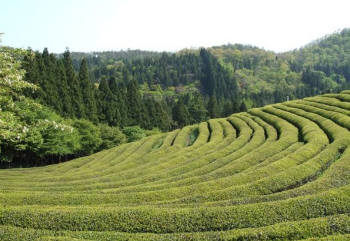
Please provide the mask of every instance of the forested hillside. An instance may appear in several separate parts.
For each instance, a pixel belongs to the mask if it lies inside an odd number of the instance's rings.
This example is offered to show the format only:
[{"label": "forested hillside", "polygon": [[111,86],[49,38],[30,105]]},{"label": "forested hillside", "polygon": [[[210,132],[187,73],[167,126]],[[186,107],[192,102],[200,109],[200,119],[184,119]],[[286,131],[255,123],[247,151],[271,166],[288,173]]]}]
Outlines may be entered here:
[{"label": "forested hillside", "polygon": [[[153,133],[172,130],[213,118],[227,116],[233,113],[246,111],[248,108],[330,92],[337,92],[350,87],[350,30],[345,30],[325,37],[296,50],[285,53],[276,53],[245,45],[228,45],[196,50],[183,50],[176,53],[160,53],[135,50],[116,52],[70,53],[69,49],[60,55],[52,54],[46,49],[42,52],[35,52],[30,50],[17,52],[14,57],[17,69],[23,78],[24,83],[31,83],[34,88],[25,88],[14,91],[5,86],[2,90],[3,96],[8,101],[2,103],[2,110],[11,110],[22,124],[18,130],[27,134],[25,140],[12,131],[13,138],[4,135],[2,145],[2,164],[19,160],[21,165],[36,162],[44,164],[68,159],[74,157],[84,155],[128,141],[139,139],[146,135],[145,129]],[[37,119],[64,125],[63,129],[67,130],[71,127],[78,133],[76,137],[52,137],[42,129],[39,136],[36,131],[33,137],[27,133],[27,126],[32,131],[38,128]],[[16,52],[4,47],[2,53],[12,55]],[[24,103],[29,106],[40,106],[40,113],[33,107],[24,107]],[[59,139],[68,146],[57,148],[60,143]],[[104,133],[108,129],[113,134],[109,136]],[[14,101],[17,110],[11,109]],[[83,140],[88,140],[84,145]],[[28,160],[22,164],[22,160]]]},{"label": "forested hillside", "polygon": [[350,30],[345,29],[290,52],[278,53],[239,44],[180,51],[176,53],[162,53],[142,51],[71,53],[68,49],[62,54],[51,54],[46,48],[42,52],[4,47],[0,48],[0,241],[140,240],[238,240],[298,240],[302,241],[325,240],[344,241],[350,238],[350,90],[343,90],[350,87]]},{"label": "forested hillside", "polygon": [[[52,61],[56,58],[47,55],[42,63],[40,67],[45,71],[36,76],[38,82],[30,83],[24,80],[25,71],[22,69],[24,56],[28,57],[28,52],[23,50],[1,47],[0,52],[0,167],[26,167],[50,164],[68,160],[76,157],[83,156],[127,142],[134,141],[158,131],[146,131],[138,127],[127,127],[121,128],[101,123],[97,124],[81,118],[89,116],[97,118],[96,105],[87,98],[85,106],[81,107],[77,101],[74,91],[67,82],[53,82],[51,87],[49,80],[57,80],[56,76],[63,76],[62,80],[66,80],[65,70],[62,62],[56,64]],[[36,97],[66,114],[63,118],[51,108],[43,105],[25,95]],[[86,78],[86,91],[82,97],[92,93],[91,83]],[[47,80],[40,82],[44,72]],[[83,71],[79,76],[80,80],[84,79]],[[70,68],[72,75],[74,77],[74,71]],[[38,66],[29,66],[33,69]],[[41,88],[36,84],[42,84]],[[83,108],[77,110],[74,108]]]},{"label": "forested hillside", "polygon": [[[349,54],[350,44],[350,30],[344,30],[324,37],[296,50],[284,53],[276,53],[251,46],[238,44],[232,45],[226,45],[209,48],[206,50],[184,50],[173,54],[167,53],[156,55],[144,54],[136,60],[128,57],[121,58],[110,55],[106,56],[102,53],[96,56],[87,54],[83,55],[72,54],[73,60],[77,61],[85,57],[89,63],[92,79],[99,81],[102,77],[116,74],[121,76],[122,72],[118,69],[121,65],[125,66],[132,75],[140,84],[147,83],[146,89],[156,92],[161,89],[165,95],[167,89],[177,88],[179,92],[186,92],[186,86],[196,87],[203,94],[209,96],[214,93],[221,105],[227,100],[243,97],[249,106],[261,106],[265,104],[286,101],[287,95],[291,99],[320,94],[327,92],[333,92],[348,88],[350,80],[349,68],[350,58]],[[227,82],[230,77],[238,84],[238,97],[235,88],[226,94]],[[212,78],[209,85],[203,82],[204,78],[210,79],[210,74]],[[215,62],[220,63],[220,69],[215,69]],[[204,59],[211,54],[209,62]],[[223,77],[226,81],[219,81]]]},{"label": "forested hillside", "polygon": [[[88,68],[88,62],[85,58],[81,60],[78,71],[74,70],[70,51],[66,51],[62,58],[58,58],[46,49],[42,53],[29,51],[23,62],[23,66],[26,71],[25,79],[29,82],[39,85],[42,89],[34,94],[28,93],[30,97],[37,99],[42,103],[52,107],[63,116],[88,119],[96,123],[105,123],[112,126],[126,126],[139,125],[145,129],[159,128],[164,131],[173,129],[222,115],[215,96],[221,96],[239,103],[237,84],[230,75],[207,50],[202,49],[200,58],[194,54],[190,54],[178,57],[174,55],[163,54],[160,59],[155,60],[151,59],[136,60],[130,64],[119,61],[111,67],[107,65],[105,70],[101,70],[103,74],[94,76],[100,80],[94,84],[91,80]],[[164,69],[156,77],[152,75],[148,76],[144,74],[147,69],[159,65],[164,65]],[[233,105],[227,109],[225,114],[234,113]],[[176,63],[177,67],[172,71],[168,63]],[[180,75],[173,75],[180,68],[184,68]],[[222,85],[228,86],[227,88],[219,90]],[[236,112],[241,105],[236,105]],[[197,72],[192,76],[189,72]]]},{"label": "forested hillside", "polygon": [[[138,125],[146,129],[158,128],[162,130],[170,130],[210,118],[226,116],[233,113],[244,111],[248,108],[330,92],[338,92],[349,87],[350,79],[349,67],[350,61],[350,30],[345,29],[309,44],[297,50],[285,53],[276,53],[250,46],[235,44],[196,50],[183,50],[176,53],[161,53],[142,51],[100,52],[86,53],[71,53],[67,51],[61,56],[50,55],[46,49],[43,53],[31,53],[32,57],[26,59],[27,81],[39,84],[43,91],[34,97],[51,106],[62,115],[85,118],[95,122],[121,126]],[[67,83],[71,93],[64,90]],[[55,71],[66,74],[60,77]],[[73,101],[69,100],[70,96],[74,96]],[[54,66],[58,70],[49,70]],[[56,101],[59,95],[61,101]],[[87,114],[85,109],[91,110]]]}]

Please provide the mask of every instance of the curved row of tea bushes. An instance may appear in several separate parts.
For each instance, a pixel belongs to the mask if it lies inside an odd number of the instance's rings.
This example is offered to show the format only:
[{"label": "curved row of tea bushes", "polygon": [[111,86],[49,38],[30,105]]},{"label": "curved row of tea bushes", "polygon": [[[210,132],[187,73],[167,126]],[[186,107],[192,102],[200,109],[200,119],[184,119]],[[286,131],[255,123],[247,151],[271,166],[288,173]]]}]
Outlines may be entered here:
[{"label": "curved row of tea bushes", "polygon": [[219,207],[173,209],[136,207],[132,208],[80,207],[69,207],[65,206],[49,207],[42,206],[20,207],[5,207],[0,208],[0,224],[39,229],[82,231],[101,231],[140,232],[163,233],[190,232],[230,230],[240,228],[261,227],[289,221],[299,221],[307,219],[339,214],[350,212],[350,186],[345,187],[310,196],[301,197],[280,201],[235,206]]},{"label": "curved row of tea bushes", "polygon": [[97,240],[101,241],[120,240],[151,240],[155,241],[160,240],[227,240],[292,240],[303,239],[317,236],[316,240],[320,240],[334,237],[341,238],[349,237],[349,230],[347,227],[350,221],[348,215],[336,215],[323,218],[318,218],[302,221],[290,222],[282,223],[260,228],[253,228],[214,232],[181,233],[177,234],[164,234],[138,233],[134,234],[117,232],[87,232],[81,231],[77,232],[65,231],[56,231],[28,229],[19,228],[8,226],[0,226],[0,237],[2,241],[23,240],[21,241],[38,240],[44,240],[48,238],[55,240],[55,238],[59,240],[64,238],[72,240],[75,238],[79,240]]},{"label": "curved row of tea bushes", "polygon": [[[242,134],[237,140],[237,142],[232,143],[229,147],[225,148],[220,151],[225,153],[233,151],[235,147],[237,149],[242,147],[242,146],[246,144],[250,137],[251,133],[249,129],[245,123],[237,119],[238,120],[233,119],[236,123],[236,125],[240,126],[245,130],[240,133]],[[200,160],[202,163],[206,160],[214,157],[219,155],[221,153],[212,153],[212,155],[208,155],[204,160]],[[77,186],[74,186],[74,188],[77,188]],[[197,166],[201,164],[200,162]],[[195,164],[194,162],[193,164]],[[182,170],[183,172],[183,169]]]},{"label": "curved row of tea bushes", "polygon": [[68,162],[39,168],[0,170],[0,240],[97,240],[101,241],[120,240],[348,240],[350,231],[350,91],[345,91],[340,94],[330,94],[253,109],[246,113],[235,114],[227,118],[214,119],[167,133],[147,137],[139,141],[127,144]]}]

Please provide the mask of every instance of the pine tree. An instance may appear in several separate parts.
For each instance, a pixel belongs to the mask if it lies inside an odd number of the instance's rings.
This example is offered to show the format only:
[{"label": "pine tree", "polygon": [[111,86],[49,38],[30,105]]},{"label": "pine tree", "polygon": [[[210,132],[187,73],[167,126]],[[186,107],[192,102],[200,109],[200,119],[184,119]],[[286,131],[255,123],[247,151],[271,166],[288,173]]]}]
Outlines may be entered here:
[{"label": "pine tree", "polygon": [[63,61],[59,60],[57,63],[56,70],[55,72],[57,77],[57,81],[59,84],[59,88],[57,89],[60,97],[60,101],[62,102],[62,113],[64,116],[73,117],[73,112],[72,101],[67,81],[66,74],[64,66]]},{"label": "pine tree", "polygon": [[108,82],[109,86],[110,89],[113,95],[113,102],[116,106],[117,112],[118,110],[117,116],[118,114],[117,121],[118,125],[121,126],[125,126],[127,123],[127,110],[126,103],[124,103],[128,100],[124,99],[127,97],[124,94],[124,85],[121,83],[118,84],[116,79],[115,77],[111,77]]},{"label": "pine tree", "polygon": [[210,117],[211,118],[215,118],[219,117],[219,113],[218,108],[216,97],[213,95],[212,95],[209,100],[208,105],[208,113]]},{"label": "pine tree", "polygon": [[147,129],[152,129],[154,125],[153,120],[154,122],[153,118],[150,113],[148,108],[150,107],[146,105],[148,104],[144,102],[142,102],[141,105],[140,115],[140,119],[138,123],[142,128]]},{"label": "pine tree", "polygon": [[238,113],[240,110],[240,104],[239,100],[236,100],[236,99],[232,102],[233,106],[233,112],[231,113]]},{"label": "pine tree", "polygon": [[120,113],[121,120],[120,121],[120,125],[122,126],[126,126],[128,123],[128,110],[127,101],[128,103],[127,96],[127,90],[125,84],[122,82],[121,81],[118,85],[117,93],[116,93],[118,105],[118,109]]},{"label": "pine tree", "polygon": [[191,123],[198,123],[207,120],[208,116],[208,112],[205,106],[203,98],[199,93],[195,93],[189,100],[188,106],[188,110],[191,117]]},{"label": "pine tree", "polygon": [[47,48],[45,48],[42,55],[43,72],[42,75],[43,79],[42,88],[45,94],[44,99],[45,104],[46,104],[54,108],[58,113],[62,113],[62,104],[60,100],[59,102],[59,97],[57,89],[58,88],[57,81],[57,77],[55,72],[56,66],[56,59],[54,55],[52,54],[50,55]]},{"label": "pine tree", "polygon": [[69,50],[68,49],[64,52],[63,57],[63,59],[66,75],[67,80],[70,91],[70,94],[72,98],[72,104],[73,116],[79,118],[86,118],[81,88],[77,77],[73,68],[72,59],[71,59]]},{"label": "pine tree", "polygon": [[243,101],[240,107],[240,112],[246,112],[248,109],[244,101]]},{"label": "pine tree", "polygon": [[189,124],[190,122],[190,118],[189,113],[187,108],[184,104],[182,99],[180,98],[176,104],[175,105],[172,112],[173,118],[173,119],[175,122],[175,126],[178,127],[182,127]]},{"label": "pine tree", "polygon": [[202,88],[204,93],[210,96],[212,96],[215,92],[216,81],[215,74],[215,66],[214,68],[215,63],[213,63],[213,58],[211,55],[206,49],[202,48],[200,51],[200,54],[202,66],[201,65],[202,72],[200,81],[201,81]]},{"label": "pine tree", "polygon": [[97,118],[97,111],[96,102],[94,94],[94,88],[89,78],[89,75],[87,63],[86,59],[84,58],[81,62],[78,79],[79,79],[80,85],[81,86],[82,98],[84,106],[86,117],[90,120],[96,123],[98,119]]},{"label": "pine tree", "polygon": [[127,89],[128,111],[129,125],[136,125],[141,122],[141,110],[142,112],[141,97],[138,88],[137,81],[133,80],[128,83]]},{"label": "pine tree", "polygon": [[166,131],[170,130],[171,124],[170,118],[168,113],[166,109],[166,104],[162,101],[154,101],[154,105],[156,112],[157,116],[158,116],[157,120],[158,120],[156,127],[160,128],[162,131]]},{"label": "pine tree", "polygon": [[99,114],[101,121],[109,124],[110,125],[114,125],[114,126],[119,124],[118,121],[120,118],[120,114],[117,108],[116,103],[116,99],[109,87],[109,81],[108,81],[104,78],[103,78],[99,86]]},{"label": "pine tree", "polygon": [[228,100],[227,100],[224,105],[223,111],[223,115],[226,117],[229,116],[235,112],[234,109],[234,107],[232,101]]}]

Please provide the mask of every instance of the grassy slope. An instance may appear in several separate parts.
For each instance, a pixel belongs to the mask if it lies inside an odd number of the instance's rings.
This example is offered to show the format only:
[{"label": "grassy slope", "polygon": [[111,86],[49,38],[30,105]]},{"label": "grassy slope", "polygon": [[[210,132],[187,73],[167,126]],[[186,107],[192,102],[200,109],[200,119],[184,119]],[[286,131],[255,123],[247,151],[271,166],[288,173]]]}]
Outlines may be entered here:
[{"label": "grassy slope", "polygon": [[322,237],[326,240],[348,240],[350,232],[350,159],[350,91],[345,91],[340,94],[330,94],[253,109],[246,113],[235,114],[227,118],[214,119],[165,134],[151,136],[140,141],[127,144],[68,162],[39,168],[0,170],[0,240],[7,240],[297,240],[317,240]]}]

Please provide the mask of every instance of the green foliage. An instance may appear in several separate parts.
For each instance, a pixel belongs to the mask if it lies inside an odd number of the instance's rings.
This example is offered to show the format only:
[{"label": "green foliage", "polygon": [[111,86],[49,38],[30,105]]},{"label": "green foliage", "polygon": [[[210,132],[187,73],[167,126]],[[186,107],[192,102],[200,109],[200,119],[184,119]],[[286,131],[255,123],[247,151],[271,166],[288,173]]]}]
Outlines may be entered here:
[{"label": "green foliage", "polygon": [[105,124],[100,124],[99,126],[99,130],[101,134],[102,143],[101,144],[99,148],[101,150],[105,149],[109,149],[116,146],[126,143],[126,137],[121,130],[117,127],[111,127]]},{"label": "green foliage", "polygon": [[[107,147],[113,148],[60,164],[37,168],[0,170],[0,240],[239,240],[348,240],[350,233],[350,90],[337,94],[333,93],[256,108],[262,99],[269,102],[302,96],[325,91],[329,88],[343,88],[347,84],[346,69],[339,70],[340,63],[333,64],[324,56],[314,59],[308,57],[315,48],[312,44],[302,49],[304,55],[295,59],[295,52],[278,55],[251,47],[236,45],[206,50],[187,51],[173,55],[163,54],[161,60],[144,58],[135,64],[109,61],[108,69],[115,75],[101,81],[97,94],[103,117],[100,121],[118,123],[123,129],[102,124],[97,127],[87,120],[65,120],[39,104],[7,86],[1,97],[0,126],[1,155],[8,158],[29,157],[28,151],[44,155],[57,155],[71,151],[87,153]],[[202,84],[211,87],[212,95],[204,97],[197,91],[181,93],[181,84],[194,79],[180,79],[188,75],[189,68],[179,66],[187,61],[199,68],[190,70],[202,77]],[[145,85],[140,93],[138,85],[145,78],[152,91],[162,92],[158,87],[173,82],[179,93],[168,99],[145,95]],[[222,99],[227,80],[237,80],[243,93],[244,101],[233,97]],[[342,43],[348,38],[346,31],[316,43],[331,50],[335,42]],[[232,112],[241,111],[226,118],[206,120],[208,114],[215,117],[218,109],[228,115]],[[162,133],[155,127],[170,127],[185,126],[168,133]],[[162,76],[163,84],[155,83],[154,76]],[[170,123],[164,116],[170,113],[175,123]],[[86,68],[82,66],[81,79],[86,79]],[[45,50],[41,62],[50,61]],[[107,103],[120,103],[121,106],[108,107]],[[245,80],[251,81],[258,86],[245,85]],[[203,103],[210,103],[209,114]],[[44,71],[49,84],[51,74]],[[123,102],[126,97],[134,99],[129,103]],[[42,92],[41,100],[50,98]],[[140,122],[141,127],[127,124]],[[137,109],[140,113],[132,113],[130,109]],[[126,139],[132,143],[120,145]],[[198,124],[186,125],[197,121],[203,121]],[[159,72],[159,65],[166,70]]]},{"label": "green foliage", "polygon": [[[262,106],[268,104],[330,92],[337,92],[349,87],[350,75],[348,70],[349,60],[349,30],[346,30],[333,34],[297,50],[285,53],[277,53],[239,44],[230,44],[206,49],[181,51],[177,53],[158,53],[138,51],[106,52],[90,54],[66,52],[58,58],[44,50],[42,54],[29,54],[25,66],[28,81],[39,85],[43,89],[32,96],[52,107],[60,114],[72,118],[80,117],[89,119],[95,123],[104,123],[121,128],[125,126],[138,125],[145,129],[159,128],[166,131],[188,124],[197,123],[207,119],[208,115],[212,117],[220,117],[246,110],[241,104],[243,99],[247,108]],[[183,101],[190,117],[179,119],[173,112],[178,100],[187,95],[191,97]],[[211,96],[216,96],[217,108],[212,108],[212,105],[207,106]],[[97,92],[95,86],[101,86]],[[92,81],[97,85],[91,86]],[[196,97],[199,92],[200,98]]]},{"label": "green foliage", "polygon": [[[350,132],[350,99],[349,90],[339,94],[330,94],[297,101],[290,101],[261,108],[252,108],[245,112],[234,114],[227,118],[213,119],[164,134],[155,129],[150,136],[138,126],[122,128],[127,138],[143,135],[142,139],[68,162],[40,168],[1,170],[2,190],[0,194],[0,239],[11,240],[11,236],[21,240],[66,240],[199,240],[301,240],[305,239],[342,240],[348,238],[350,223],[349,215],[350,209]],[[110,143],[122,139],[120,131],[106,125],[99,125],[100,140]],[[94,128],[90,121],[72,121],[78,137],[87,134],[80,131]]]},{"label": "green foliage", "polygon": [[79,80],[73,68],[72,61],[71,59],[69,50],[67,49],[63,55],[63,62],[65,69],[65,73],[67,80],[67,81],[69,88],[69,93],[72,98],[71,97],[72,109],[72,113],[73,117],[81,118],[85,118],[86,116],[86,109],[84,105],[83,98],[82,88],[81,88]]},{"label": "green foliage", "polygon": [[[25,72],[20,68],[21,58],[25,58],[23,65],[33,68],[27,78],[45,77],[45,79],[39,79],[38,83],[44,83],[45,92],[39,89],[40,100],[49,103],[61,103],[53,106],[64,113],[74,107],[67,98],[71,96],[67,91],[68,87],[65,76],[71,74],[70,78],[77,78],[73,72],[65,74],[61,68],[63,63],[58,64],[56,59],[45,49],[42,55],[12,49],[2,48],[0,54],[1,77],[0,82],[1,87],[0,92],[0,154],[1,166],[10,166],[14,164],[22,166],[40,165],[50,163],[59,162],[71,156],[87,155],[106,148],[110,148],[126,142],[126,136],[116,127],[111,127],[104,125],[96,126],[88,120],[66,120],[59,116],[50,109],[23,95],[27,94],[36,97],[38,87],[23,80]],[[92,97],[94,93],[88,79],[86,62],[83,60],[79,77],[83,87],[86,106],[89,110],[90,119],[94,119],[96,108]],[[63,86],[55,85],[54,77],[56,69],[59,71]],[[42,74],[35,73],[40,69],[33,70],[38,66],[29,63],[43,64]],[[66,64],[70,64],[68,51],[66,57]],[[63,99],[63,104],[58,100],[58,93]],[[39,62],[32,62],[35,57]],[[57,93],[56,88],[61,90]]]},{"label": "green foliage", "polygon": [[61,118],[49,109],[28,98],[22,96],[23,92],[30,88],[33,92],[37,87],[22,80],[25,73],[20,68],[19,55],[24,53],[16,50],[7,49],[3,49],[0,53],[1,59],[1,71],[2,75],[0,79],[2,86],[0,96],[0,130],[1,162],[10,162],[26,153],[33,153],[37,158],[52,155],[62,156],[74,153],[79,147],[76,131]]},{"label": "green foliage", "polygon": [[150,130],[145,130],[146,136],[148,136],[160,134],[162,133],[158,128],[154,128]]},{"label": "green foliage", "polygon": [[82,120],[76,120],[72,121],[71,125],[75,128],[79,134],[79,142],[81,146],[80,151],[79,149],[78,154],[83,155],[88,155],[94,153],[100,146],[102,142],[100,130],[99,128],[89,121],[81,119]]},{"label": "green foliage", "polygon": [[190,116],[187,108],[184,103],[182,99],[179,99],[175,105],[172,111],[173,119],[175,121],[175,125],[178,127],[182,127],[189,124],[190,122]]},{"label": "green foliage", "polygon": [[240,106],[239,111],[242,112],[246,112],[248,109],[244,101],[243,101]]},{"label": "green foliage", "polygon": [[84,58],[81,63],[80,69],[79,72],[79,76],[78,76],[81,87],[82,96],[82,100],[85,105],[86,113],[86,117],[90,120],[97,122],[98,120],[97,113],[97,109],[96,102],[94,94],[95,94],[95,91],[90,80],[88,70],[87,62]]},{"label": "green foliage", "polygon": [[215,118],[219,117],[219,111],[218,107],[219,108],[217,103],[216,98],[215,96],[211,96],[208,103],[208,114],[210,117],[211,118]]},{"label": "green foliage", "polygon": [[145,130],[144,130],[138,126],[131,126],[127,127],[124,127],[122,130],[122,131],[125,135],[129,143],[130,142],[131,142],[139,140],[146,136],[146,134]]}]

